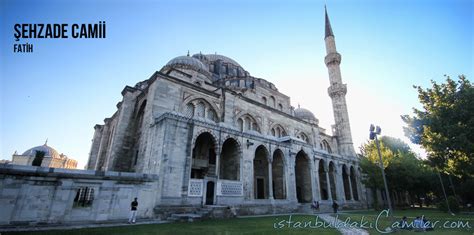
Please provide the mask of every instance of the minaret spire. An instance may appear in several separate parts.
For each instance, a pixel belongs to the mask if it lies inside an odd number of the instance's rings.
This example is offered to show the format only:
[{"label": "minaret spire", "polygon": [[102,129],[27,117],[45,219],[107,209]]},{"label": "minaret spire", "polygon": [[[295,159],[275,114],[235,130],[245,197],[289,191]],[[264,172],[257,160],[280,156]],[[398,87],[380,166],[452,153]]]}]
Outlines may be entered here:
[{"label": "minaret spire", "polygon": [[333,111],[335,123],[334,128],[334,134],[337,138],[339,154],[346,156],[356,157],[353,145],[346,100],[345,98],[347,91],[347,85],[342,83],[342,78],[340,68],[341,56],[337,51],[334,37],[327,12],[326,7],[325,8],[325,42],[327,54],[325,58],[325,63],[328,69],[330,84],[328,89],[328,93],[332,101]]},{"label": "minaret spire", "polygon": [[329,36],[334,36],[333,33],[332,29],[328,15],[326,5],[325,6],[325,38],[327,38]]}]

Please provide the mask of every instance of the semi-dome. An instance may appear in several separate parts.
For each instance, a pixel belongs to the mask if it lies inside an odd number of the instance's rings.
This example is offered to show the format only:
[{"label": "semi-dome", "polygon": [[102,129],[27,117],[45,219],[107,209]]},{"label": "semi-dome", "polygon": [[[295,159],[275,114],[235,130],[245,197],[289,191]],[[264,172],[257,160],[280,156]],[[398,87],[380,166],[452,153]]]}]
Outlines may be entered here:
[{"label": "semi-dome", "polygon": [[294,112],[294,116],[301,119],[309,121],[313,121],[318,122],[318,121],[314,114],[310,111],[308,109],[302,108],[298,107],[300,108],[295,109]]},{"label": "semi-dome", "polygon": [[22,154],[22,155],[31,156],[35,156],[37,151],[40,151],[45,152],[45,156],[43,157],[61,158],[59,153],[53,148],[49,146],[45,143],[44,145],[34,147],[29,149]]},{"label": "semi-dome", "polygon": [[195,58],[188,56],[180,56],[171,60],[167,63],[165,67],[167,66],[171,67],[178,66],[182,66],[187,67],[196,71],[203,72],[208,72],[208,68],[199,60]]}]

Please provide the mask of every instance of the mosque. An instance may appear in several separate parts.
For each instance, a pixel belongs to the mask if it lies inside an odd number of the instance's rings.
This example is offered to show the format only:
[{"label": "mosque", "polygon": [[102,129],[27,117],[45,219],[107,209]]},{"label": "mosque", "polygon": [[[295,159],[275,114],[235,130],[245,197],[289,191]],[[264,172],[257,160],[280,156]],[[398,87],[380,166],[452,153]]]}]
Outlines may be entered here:
[{"label": "mosque", "polygon": [[32,165],[36,155],[39,151],[44,153],[44,157],[41,162],[41,167],[61,168],[72,169],[77,169],[77,161],[69,157],[62,153],[60,154],[57,150],[52,147],[48,145],[47,141],[42,145],[37,146],[27,150],[22,154],[18,154],[16,151],[12,156],[11,164],[22,165],[26,165],[30,166]]},{"label": "mosque", "polygon": [[[265,79],[254,77],[235,60],[222,55],[201,53],[181,56],[172,59],[148,79],[126,87],[121,92],[123,99],[117,105],[117,111],[102,124],[96,125],[86,170],[79,170],[0,164],[0,225],[33,224],[99,223],[103,221],[125,220],[128,216],[130,203],[136,196],[139,202],[138,218],[165,219],[180,212],[205,213],[213,217],[226,217],[226,208],[237,214],[308,213],[312,202],[319,202],[321,211],[329,211],[334,200],[344,209],[364,208],[367,204],[366,189],[362,183],[359,159],[354,150],[346,101],[347,86],[343,83],[340,69],[341,55],[337,52],[334,35],[326,11],[325,18],[325,43],[327,55],[324,59],[329,75],[328,94],[332,101],[335,124],[326,130],[311,111],[300,107],[292,107],[288,96],[280,92],[274,84]],[[55,155],[46,145],[37,148],[44,149]]]},{"label": "mosque", "polygon": [[341,55],[337,52],[333,32],[326,12],[325,38],[327,55],[325,61],[329,74],[330,85],[327,92],[332,100],[335,123],[330,133],[320,126],[318,120],[312,112],[303,108],[290,106],[290,97],[280,92],[274,84],[264,79],[254,77],[232,58],[216,54],[200,54],[180,56],[172,59],[159,71],[146,80],[124,88],[122,92],[123,100],[117,104],[118,110],[101,125],[96,125],[87,169],[105,171],[137,172],[158,175],[160,179],[156,205],[217,205],[310,203],[314,201],[331,202],[335,200],[343,204],[360,204],[362,189],[359,162],[353,147],[348,113],[345,98],[347,87],[343,84],[340,69]]}]

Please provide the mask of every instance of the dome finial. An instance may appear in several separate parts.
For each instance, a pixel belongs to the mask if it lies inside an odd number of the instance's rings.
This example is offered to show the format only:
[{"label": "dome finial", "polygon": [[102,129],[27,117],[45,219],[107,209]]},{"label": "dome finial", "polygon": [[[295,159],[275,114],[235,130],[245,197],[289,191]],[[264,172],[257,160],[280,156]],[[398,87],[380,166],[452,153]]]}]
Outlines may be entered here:
[{"label": "dome finial", "polygon": [[300,104],[298,102],[298,108],[300,108]]},{"label": "dome finial", "polygon": [[190,54],[189,49],[187,52],[187,55],[189,58]]},{"label": "dome finial", "polygon": [[47,138],[45,142],[44,146],[47,146],[48,138]]}]

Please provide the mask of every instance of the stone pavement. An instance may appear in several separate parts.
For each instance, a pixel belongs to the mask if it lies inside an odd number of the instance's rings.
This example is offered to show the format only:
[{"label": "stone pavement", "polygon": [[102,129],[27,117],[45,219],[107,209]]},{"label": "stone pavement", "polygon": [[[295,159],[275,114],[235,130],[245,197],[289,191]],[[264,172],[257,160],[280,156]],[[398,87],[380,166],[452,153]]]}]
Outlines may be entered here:
[{"label": "stone pavement", "polygon": [[[369,234],[366,230],[358,228],[338,227],[339,228],[335,228],[344,235],[369,235]],[[335,222],[336,218],[327,213],[325,214],[321,214],[317,215],[323,220],[328,223],[333,223],[335,224],[342,223],[344,222],[338,219]]]},{"label": "stone pavement", "polygon": [[128,226],[150,224],[156,224],[169,223],[169,221],[158,220],[144,219],[141,220],[137,220],[136,224],[130,224],[125,220],[110,221],[106,221],[102,223],[78,224],[55,224],[39,225],[35,225],[35,227],[24,225],[18,225],[0,226],[0,233],[5,232],[35,231],[56,230],[67,230],[89,228],[107,227]]}]

